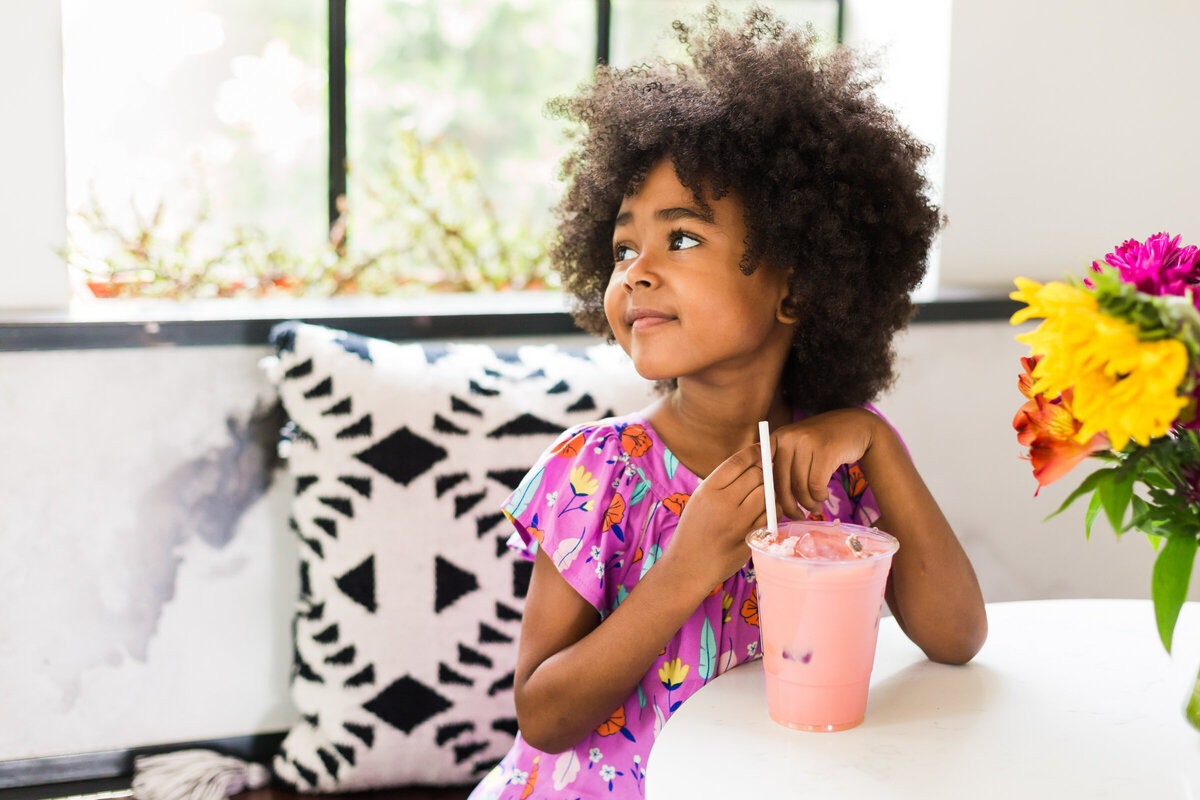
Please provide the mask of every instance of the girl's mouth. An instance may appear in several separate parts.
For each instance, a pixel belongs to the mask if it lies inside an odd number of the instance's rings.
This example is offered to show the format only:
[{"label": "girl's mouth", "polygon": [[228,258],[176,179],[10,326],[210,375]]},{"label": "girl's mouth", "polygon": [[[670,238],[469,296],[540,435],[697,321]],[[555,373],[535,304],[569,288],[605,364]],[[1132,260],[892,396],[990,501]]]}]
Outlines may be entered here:
[{"label": "girl's mouth", "polygon": [[675,321],[677,318],[665,313],[651,309],[641,308],[632,308],[626,314],[626,322],[635,331],[640,331],[650,329],[671,321]]},{"label": "girl's mouth", "polygon": [[645,316],[634,320],[631,326],[634,331],[642,331],[660,326],[666,323],[674,321],[675,318],[658,316]]}]

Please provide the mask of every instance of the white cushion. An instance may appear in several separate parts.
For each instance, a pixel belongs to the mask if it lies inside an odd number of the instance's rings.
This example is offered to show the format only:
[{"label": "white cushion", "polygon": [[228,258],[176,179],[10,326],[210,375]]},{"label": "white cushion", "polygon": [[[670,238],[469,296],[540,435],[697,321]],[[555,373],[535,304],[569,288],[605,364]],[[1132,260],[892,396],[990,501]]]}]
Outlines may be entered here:
[{"label": "white cushion", "polygon": [[566,427],[642,407],[653,398],[652,386],[637,376],[623,353],[605,344],[570,352],[551,346],[530,346],[499,354],[486,345],[401,345],[292,321],[276,327],[271,336],[280,354],[268,370],[291,420],[284,443],[295,495],[290,521],[301,551],[301,591],[294,619],[293,699],[304,720],[288,733],[272,766],[277,776],[302,791],[347,791],[411,784],[469,784],[481,778],[510,748],[516,730],[512,682],[525,591],[532,566],[504,546],[511,531],[500,505],[540,455]]}]

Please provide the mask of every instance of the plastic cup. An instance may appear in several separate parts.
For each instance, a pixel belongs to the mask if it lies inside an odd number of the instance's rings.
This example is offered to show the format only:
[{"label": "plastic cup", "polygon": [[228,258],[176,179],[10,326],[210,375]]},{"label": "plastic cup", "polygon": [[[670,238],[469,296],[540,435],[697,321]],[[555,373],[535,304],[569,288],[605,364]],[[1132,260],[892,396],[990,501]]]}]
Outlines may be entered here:
[{"label": "plastic cup", "polygon": [[[781,523],[777,535],[761,529],[748,535],[756,578],[768,713],[774,721],[790,728],[813,731],[837,731],[857,726],[864,718],[887,576],[899,543],[894,537],[874,529],[845,523],[800,521]],[[800,555],[795,552],[795,542],[802,542]]]}]

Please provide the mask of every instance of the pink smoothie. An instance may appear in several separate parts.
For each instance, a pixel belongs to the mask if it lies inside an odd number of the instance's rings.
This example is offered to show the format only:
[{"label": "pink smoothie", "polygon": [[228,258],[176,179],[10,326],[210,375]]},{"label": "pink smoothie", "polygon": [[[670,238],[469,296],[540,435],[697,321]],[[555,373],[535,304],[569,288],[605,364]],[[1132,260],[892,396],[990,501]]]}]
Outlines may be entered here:
[{"label": "pink smoothie", "polygon": [[784,522],[775,536],[764,530],[749,534],[757,583],[759,615],[762,636],[768,712],[780,724],[804,730],[835,731],[852,727],[863,721],[887,576],[898,542],[893,537],[873,529],[837,522]]}]

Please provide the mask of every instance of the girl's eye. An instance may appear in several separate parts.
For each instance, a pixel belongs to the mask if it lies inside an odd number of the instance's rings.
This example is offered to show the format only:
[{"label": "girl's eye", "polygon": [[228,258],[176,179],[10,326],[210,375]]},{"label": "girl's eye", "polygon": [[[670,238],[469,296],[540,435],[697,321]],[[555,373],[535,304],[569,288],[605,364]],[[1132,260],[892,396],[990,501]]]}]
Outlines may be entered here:
[{"label": "girl's eye", "polygon": [[614,262],[619,263],[625,261],[636,256],[638,254],[634,250],[626,245],[619,244],[614,247]]},{"label": "girl's eye", "polygon": [[674,231],[670,236],[670,249],[675,250],[680,250],[689,249],[700,244],[699,240],[692,236],[681,231]]}]

